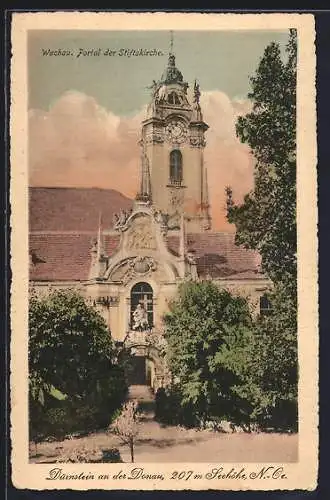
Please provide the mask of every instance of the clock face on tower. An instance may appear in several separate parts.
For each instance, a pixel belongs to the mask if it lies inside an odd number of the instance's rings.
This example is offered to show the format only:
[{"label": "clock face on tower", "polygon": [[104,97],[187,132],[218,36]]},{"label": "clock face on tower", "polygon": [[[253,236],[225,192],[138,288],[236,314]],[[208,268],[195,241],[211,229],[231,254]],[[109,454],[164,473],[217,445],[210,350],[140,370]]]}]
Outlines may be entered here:
[{"label": "clock face on tower", "polygon": [[187,129],[185,125],[181,122],[176,120],[172,120],[166,127],[166,137],[168,141],[175,143],[181,143],[185,141],[187,137]]}]

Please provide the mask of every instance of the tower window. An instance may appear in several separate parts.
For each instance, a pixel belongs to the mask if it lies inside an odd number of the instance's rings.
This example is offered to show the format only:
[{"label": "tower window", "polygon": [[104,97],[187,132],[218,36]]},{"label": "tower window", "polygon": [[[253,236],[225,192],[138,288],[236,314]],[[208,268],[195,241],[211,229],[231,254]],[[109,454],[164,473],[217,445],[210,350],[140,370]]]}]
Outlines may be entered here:
[{"label": "tower window", "polygon": [[147,283],[143,282],[139,282],[134,285],[131,290],[131,327],[136,330],[140,330],[149,329],[153,327],[153,291],[151,286]]},{"label": "tower window", "polygon": [[180,105],[180,100],[178,96],[175,92],[171,92],[168,96],[168,103],[174,105]]},{"label": "tower window", "polygon": [[272,307],[268,297],[267,294],[265,294],[260,297],[260,303],[259,301],[260,307],[260,313],[262,316],[269,315],[271,311]]},{"label": "tower window", "polygon": [[182,155],[180,151],[178,150],[173,150],[170,154],[170,183],[173,184],[181,184],[183,177],[182,159]]}]

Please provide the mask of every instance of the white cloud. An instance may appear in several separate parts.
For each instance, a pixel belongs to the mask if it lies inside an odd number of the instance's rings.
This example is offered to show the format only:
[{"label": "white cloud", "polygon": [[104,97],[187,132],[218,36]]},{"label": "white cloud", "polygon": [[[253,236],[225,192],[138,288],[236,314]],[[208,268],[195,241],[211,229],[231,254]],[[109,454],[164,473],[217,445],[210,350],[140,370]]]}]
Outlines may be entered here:
[{"label": "white cloud", "polygon": [[[64,186],[112,188],[120,191],[127,196],[134,197],[138,185],[140,153],[138,144],[141,123],[145,115],[145,108],[130,117],[119,117],[101,107],[95,99],[79,92],[71,91],[62,95],[47,112],[39,110],[30,110],[29,118],[30,184],[36,186]],[[241,144],[235,135],[235,122],[239,114],[244,114],[250,110],[250,102],[241,100],[231,101],[227,95],[221,92],[215,91],[203,93],[201,100],[204,118],[210,127],[207,133],[207,147],[205,151],[205,158],[208,168],[212,213],[216,229],[233,229],[225,221],[225,204],[224,189],[226,185],[232,185],[236,196],[241,199],[246,192],[251,189],[253,180],[253,160],[246,146]]]}]

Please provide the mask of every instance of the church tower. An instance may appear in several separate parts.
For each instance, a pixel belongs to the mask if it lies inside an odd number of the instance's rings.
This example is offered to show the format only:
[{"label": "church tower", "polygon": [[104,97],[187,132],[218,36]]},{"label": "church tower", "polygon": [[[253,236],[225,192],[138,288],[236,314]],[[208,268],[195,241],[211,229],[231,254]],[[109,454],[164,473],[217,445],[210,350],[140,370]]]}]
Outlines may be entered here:
[{"label": "church tower", "polygon": [[204,122],[200,105],[200,91],[199,86],[195,80],[191,102],[188,97],[188,83],[183,80],[182,74],[176,66],[175,57],[171,49],[168,59],[168,63],[159,81],[154,81],[152,87],[152,99],[148,107],[146,119],[142,122],[141,147],[141,187],[136,199],[149,200],[157,210],[167,215],[169,229],[178,229],[180,225],[181,215],[185,214],[188,232],[201,232],[211,228],[211,220],[209,212],[207,174],[203,156],[205,144],[205,133],[209,126]]}]

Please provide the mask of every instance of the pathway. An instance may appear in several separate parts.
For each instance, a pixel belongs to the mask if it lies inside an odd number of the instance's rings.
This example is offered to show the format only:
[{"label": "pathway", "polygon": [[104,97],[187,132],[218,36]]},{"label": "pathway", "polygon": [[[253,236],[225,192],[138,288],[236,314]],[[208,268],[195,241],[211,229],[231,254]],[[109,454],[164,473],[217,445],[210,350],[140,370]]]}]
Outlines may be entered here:
[{"label": "pathway", "polygon": [[140,411],[144,414],[143,421],[150,421],[154,419],[155,411],[155,397],[153,392],[149,386],[145,385],[132,385],[129,387],[128,400],[137,400],[139,404]]},{"label": "pathway", "polygon": [[[254,434],[238,433],[230,434],[181,428],[177,426],[167,426],[160,424],[154,420],[155,403],[153,394],[149,387],[136,385],[130,387],[128,399],[135,399],[139,401],[139,405],[144,414],[141,424],[140,432],[135,443],[135,462],[145,463],[194,462],[222,463],[229,462],[294,462],[298,460],[298,434]],[[59,446],[63,449],[69,446],[85,445],[99,447],[103,449],[118,448],[123,462],[130,462],[130,455],[128,446],[122,444],[118,438],[103,431],[100,431],[81,438],[54,443],[42,443],[38,446],[40,457],[31,461],[36,462],[54,461],[59,452]]]}]

